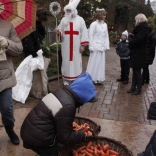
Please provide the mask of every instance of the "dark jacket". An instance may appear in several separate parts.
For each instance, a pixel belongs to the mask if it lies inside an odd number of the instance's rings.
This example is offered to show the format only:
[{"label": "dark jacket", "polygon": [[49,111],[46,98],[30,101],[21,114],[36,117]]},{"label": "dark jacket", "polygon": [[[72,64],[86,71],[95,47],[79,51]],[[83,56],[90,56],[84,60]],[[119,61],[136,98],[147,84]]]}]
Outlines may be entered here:
[{"label": "dark jacket", "polygon": [[155,53],[156,39],[156,35],[154,31],[152,30],[149,35],[147,45],[147,64],[150,65],[148,64],[153,64],[153,61],[155,57]]},{"label": "dark jacket", "polygon": [[146,22],[142,22],[144,23],[141,23],[135,27],[132,33],[134,34],[133,38],[129,41],[129,46],[131,51],[131,55],[130,64],[132,68],[142,68],[146,66],[146,55],[147,43],[149,32],[148,24]]},{"label": "dark jacket", "polygon": [[121,40],[123,41],[118,42],[116,49],[117,54],[122,58],[125,58],[130,56],[129,42],[128,44],[128,41],[127,43],[125,39],[125,41]]},{"label": "dark jacket", "polygon": [[[69,86],[66,86],[56,91],[52,94],[48,94],[48,96],[50,95],[54,95],[54,98],[52,99],[50,104],[45,102],[47,100],[43,99],[31,110],[31,111],[27,116],[24,121],[21,128],[21,137],[23,140],[23,145],[25,148],[32,149],[40,149],[38,148],[44,149],[48,148],[53,145],[57,143],[66,144],[73,144],[78,143],[85,140],[85,134],[81,131],[74,131],[72,125],[72,123],[74,120],[76,112],[76,108],[81,106],[82,105],[79,101],[77,96],[76,95]],[[54,110],[52,109],[55,108]]]},{"label": "dark jacket", "polygon": [[38,56],[37,55],[36,51],[37,53],[37,51],[42,48],[42,42],[46,34],[45,29],[41,22],[40,21],[36,21],[36,30],[29,35],[27,36],[23,39],[22,38],[22,43],[24,50],[23,48],[24,56],[25,57],[26,57],[30,55],[32,55],[34,57]]}]

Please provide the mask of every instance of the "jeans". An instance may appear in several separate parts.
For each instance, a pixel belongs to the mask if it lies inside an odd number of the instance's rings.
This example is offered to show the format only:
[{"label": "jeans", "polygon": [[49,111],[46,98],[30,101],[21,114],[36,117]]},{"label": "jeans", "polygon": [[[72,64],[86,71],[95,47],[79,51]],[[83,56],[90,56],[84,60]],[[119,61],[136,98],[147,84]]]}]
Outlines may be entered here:
[{"label": "jeans", "polygon": [[2,117],[2,122],[4,126],[14,126],[15,118],[14,120],[13,111],[12,96],[12,88],[8,88],[10,89],[6,89],[1,92],[0,93],[0,110]]}]

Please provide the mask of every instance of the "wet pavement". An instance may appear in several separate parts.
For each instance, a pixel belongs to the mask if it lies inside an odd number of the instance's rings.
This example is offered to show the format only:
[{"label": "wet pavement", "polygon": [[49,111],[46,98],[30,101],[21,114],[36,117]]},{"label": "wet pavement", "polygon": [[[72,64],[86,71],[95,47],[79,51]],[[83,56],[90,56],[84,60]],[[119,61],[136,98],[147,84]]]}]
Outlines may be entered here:
[{"label": "wet pavement", "polygon": [[[147,120],[147,112],[151,102],[155,101],[156,93],[156,68],[154,68],[156,65],[156,59],[151,67],[150,65],[150,71],[151,77],[150,84],[145,84],[140,95],[135,96],[127,93],[126,91],[130,88],[131,80],[131,72],[130,75],[130,79],[129,84],[126,85],[115,81],[120,77],[120,69],[119,58],[116,54],[114,46],[106,54],[106,81],[101,85],[96,85],[97,91],[98,102],[92,104],[88,103],[81,107],[80,113],[76,115],[87,117],[92,119],[102,126],[101,131],[99,135],[102,136],[111,138],[120,141],[124,144],[133,152],[134,156],[138,153],[142,152],[145,148],[151,136],[156,128],[156,121],[152,120]],[[5,132],[0,119],[0,156],[36,156],[36,154],[29,150],[24,149],[22,146],[22,142],[17,146],[12,145],[9,140]],[[16,121],[15,126],[16,131],[19,135],[21,125],[25,117],[31,109],[31,108],[35,106],[38,101],[39,100],[32,97],[29,97],[24,105],[18,102],[14,101],[14,109]],[[59,79],[59,84],[57,80],[49,82],[49,90],[53,91],[62,86],[62,79]],[[83,56],[83,70],[85,71],[87,64],[88,56]]]}]

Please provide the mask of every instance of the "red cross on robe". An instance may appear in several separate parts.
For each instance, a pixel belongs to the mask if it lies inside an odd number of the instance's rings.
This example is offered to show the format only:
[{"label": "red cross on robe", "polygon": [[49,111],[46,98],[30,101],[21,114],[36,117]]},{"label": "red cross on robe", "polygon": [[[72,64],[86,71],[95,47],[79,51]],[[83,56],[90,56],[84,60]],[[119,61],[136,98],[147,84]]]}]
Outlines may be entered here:
[{"label": "red cross on robe", "polygon": [[70,43],[69,41],[70,47],[69,45],[70,49],[70,55],[68,56],[70,56],[69,60],[72,61],[73,61],[73,43],[74,45],[73,39],[74,35],[79,35],[79,32],[78,31],[74,31],[73,28],[73,24],[74,23],[70,22],[70,30],[69,31],[65,31],[65,34],[68,35],[69,35],[70,39]]}]

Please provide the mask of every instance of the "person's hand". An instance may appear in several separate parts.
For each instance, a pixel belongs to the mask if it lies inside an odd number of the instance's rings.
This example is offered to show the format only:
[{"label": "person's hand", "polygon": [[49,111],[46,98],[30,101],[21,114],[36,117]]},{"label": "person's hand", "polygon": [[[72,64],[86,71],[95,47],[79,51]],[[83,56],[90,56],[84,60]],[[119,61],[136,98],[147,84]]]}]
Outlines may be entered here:
[{"label": "person's hand", "polygon": [[8,48],[8,43],[6,38],[1,36],[0,37],[0,46],[6,49]]},{"label": "person's hand", "polygon": [[54,32],[59,35],[59,29],[57,28],[55,28]]},{"label": "person's hand", "polygon": [[81,45],[80,49],[80,53],[84,52],[85,48],[85,46]]}]

